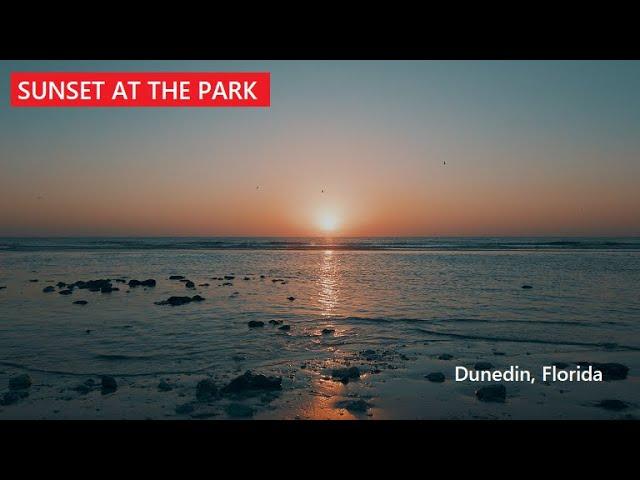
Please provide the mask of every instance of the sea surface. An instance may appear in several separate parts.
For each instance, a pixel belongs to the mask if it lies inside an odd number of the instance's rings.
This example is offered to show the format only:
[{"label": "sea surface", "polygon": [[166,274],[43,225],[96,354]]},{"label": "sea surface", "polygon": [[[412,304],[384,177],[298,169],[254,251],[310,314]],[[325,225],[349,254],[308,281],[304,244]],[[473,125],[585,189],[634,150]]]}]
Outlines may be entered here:
[{"label": "sea surface", "polygon": [[[640,238],[170,238],[0,238],[0,296],[0,395],[10,376],[27,372],[35,381],[30,396],[15,405],[0,407],[0,418],[185,418],[175,407],[190,401],[194,408],[186,418],[230,418],[229,399],[202,406],[192,399],[196,382],[208,377],[222,385],[246,370],[283,377],[283,391],[274,398],[240,400],[250,408],[250,418],[614,418],[637,416],[640,397],[638,374],[640,343]],[[553,361],[573,362],[586,361],[619,362],[631,367],[628,379],[596,385],[509,385],[505,404],[484,404],[475,397],[476,384],[452,382],[454,366],[489,360],[497,367],[515,364],[534,369]],[[157,286],[129,288],[126,283],[114,283],[121,290],[107,293],[75,289],[71,295],[60,295],[55,283],[99,279],[145,280],[156,279]],[[116,394],[76,393],[74,385],[104,374],[115,376],[120,386]],[[357,365],[363,376],[347,385],[331,379],[332,368]],[[168,297],[199,294],[206,300],[179,306],[157,305]],[[595,407],[598,401],[613,396],[631,405],[621,413]],[[442,384],[430,383],[423,376],[434,371],[443,372],[448,380]],[[360,412],[343,406],[352,399],[364,399],[369,406]],[[163,379],[176,386],[168,393],[159,392],[155,386]],[[170,277],[179,274],[196,283],[195,290]],[[264,321],[264,327],[248,328],[251,320]],[[56,291],[42,292],[50,284]],[[88,305],[72,304],[85,299]]]}]

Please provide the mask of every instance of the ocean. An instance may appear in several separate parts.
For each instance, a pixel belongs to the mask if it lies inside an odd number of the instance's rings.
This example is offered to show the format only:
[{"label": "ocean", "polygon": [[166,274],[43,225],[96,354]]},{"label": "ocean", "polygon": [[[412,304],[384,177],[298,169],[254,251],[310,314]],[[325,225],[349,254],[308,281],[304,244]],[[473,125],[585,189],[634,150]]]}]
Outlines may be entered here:
[{"label": "ocean", "polygon": [[[291,419],[348,418],[369,419],[404,418],[618,418],[636,414],[640,398],[638,370],[640,346],[640,238],[175,238],[151,238],[0,238],[0,288],[0,336],[0,394],[11,376],[26,373],[34,380],[29,397],[9,406],[0,406],[0,418],[234,418],[238,411],[233,405],[242,404],[241,417]],[[508,384],[506,402],[490,403],[477,401],[477,385],[452,381],[455,365],[473,366],[478,361],[490,362],[495,369],[514,365],[535,370],[552,363],[617,362],[630,368],[627,379],[593,384]],[[224,398],[204,404],[193,399],[197,382],[208,377],[221,386],[248,370],[282,378],[282,390],[273,395],[245,398]],[[58,282],[70,283],[109,278],[119,290],[104,293],[75,288],[70,295],[59,295]],[[78,389],[79,384],[103,375],[113,376],[118,382],[117,393]],[[334,368],[358,367],[361,378],[345,383],[332,378]],[[205,300],[178,306],[157,304],[171,296],[200,295]],[[618,397],[631,406],[622,412],[597,407],[599,401]],[[131,280],[156,279],[155,287],[128,287]],[[425,376],[436,371],[444,374],[444,383],[428,381]],[[193,282],[195,289],[169,277],[177,274]],[[170,392],[157,390],[160,380],[172,385]],[[263,327],[248,327],[250,321],[263,322]],[[357,409],[348,402],[364,400]]]}]

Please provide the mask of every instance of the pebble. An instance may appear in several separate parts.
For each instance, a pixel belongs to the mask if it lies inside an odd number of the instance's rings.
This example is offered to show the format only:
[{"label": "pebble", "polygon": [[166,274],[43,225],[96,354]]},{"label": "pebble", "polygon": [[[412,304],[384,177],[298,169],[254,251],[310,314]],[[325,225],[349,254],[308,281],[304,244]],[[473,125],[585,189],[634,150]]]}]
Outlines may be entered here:
[{"label": "pebble", "polygon": [[503,385],[497,384],[495,385],[490,385],[479,388],[475,393],[477,398],[481,401],[488,402],[504,402],[506,398],[506,387]]},{"label": "pebble", "polygon": [[623,401],[615,399],[606,399],[599,402],[596,406],[603,409],[615,411],[620,411],[628,408],[629,404]]},{"label": "pebble", "polygon": [[474,366],[474,369],[479,371],[490,370],[494,368],[494,365],[489,362],[483,361],[479,361],[481,362],[476,362]]},{"label": "pebble", "polygon": [[332,374],[332,378],[337,379],[344,383],[348,383],[352,379],[358,379],[360,376],[360,372],[358,368],[354,366],[355,367],[333,369]]},{"label": "pebble", "polygon": [[115,392],[118,387],[117,383],[114,377],[107,375],[101,376],[101,386],[102,394],[106,394]]},{"label": "pebble", "polygon": [[432,382],[437,383],[441,383],[445,381],[445,377],[443,373],[439,372],[432,372],[425,376],[425,378]]},{"label": "pebble", "polygon": [[213,399],[218,396],[218,389],[212,380],[208,379],[204,379],[199,382],[196,387],[196,398],[200,401],[208,401]]},{"label": "pebble", "polygon": [[230,417],[239,418],[249,418],[254,416],[255,410],[251,407],[243,404],[237,403],[231,403],[225,407],[225,411]]},{"label": "pebble", "polygon": [[193,412],[195,410],[194,406],[190,403],[184,403],[186,404],[182,404],[175,407],[175,411],[176,413],[181,415],[185,414],[189,414]]},{"label": "pebble", "polygon": [[13,377],[9,380],[9,386],[10,390],[14,390],[27,389],[31,387],[32,381],[31,377],[27,374],[22,374],[17,376]]},{"label": "pebble", "polygon": [[165,392],[173,390],[173,387],[167,382],[163,380],[159,382],[158,387],[157,387],[159,391]]}]

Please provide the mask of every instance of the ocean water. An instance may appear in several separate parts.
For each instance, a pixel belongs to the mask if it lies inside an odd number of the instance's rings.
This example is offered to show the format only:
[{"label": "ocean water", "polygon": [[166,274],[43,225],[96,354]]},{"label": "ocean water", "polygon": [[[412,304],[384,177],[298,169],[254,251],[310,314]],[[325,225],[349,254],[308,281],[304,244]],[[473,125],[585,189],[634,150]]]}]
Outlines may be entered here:
[{"label": "ocean water", "polygon": [[[437,358],[445,352],[466,363],[488,359],[495,363],[598,359],[635,363],[640,351],[640,239],[533,238],[439,238],[289,239],[255,238],[36,239],[0,238],[0,286],[8,287],[0,291],[0,367],[7,376],[22,371],[45,377],[50,384],[104,374],[114,375],[132,387],[166,377],[180,379],[187,385],[206,374],[223,382],[248,369],[285,377],[283,398],[255,411],[257,418],[327,418],[350,413],[332,406],[331,399],[363,395],[376,406],[374,418],[468,418],[475,407],[473,391],[454,384],[432,394],[444,403],[438,407],[424,389],[424,369],[438,368],[450,376],[452,365]],[[45,286],[100,278],[155,279],[158,286],[129,288],[124,284],[115,284],[121,291],[104,293],[76,290],[70,296],[41,292]],[[355,387],[336,385],[326,377],[331,366],[353,364],[374,371]],[[597,417],[601,411],[583,405],[593,388],[558,410],[570,417]],[[50,410],[57,397],[34,398],[24,416],[54,417]],[[173,307],[155,304],[171,296],[200,294],[206,301]],[[545,417],[530,407],[533,401],[520,394],[516,418]],[[168,276],[183,275],[198,285],[194,291]],[[141,399],[133,417],[154,416]],[[362,351],[376,351],[376,363],[362,358]],[[268,323],[271,319],[291,326],[288,332]],[[263,328],[248,328],[250,319],[266,322]],[[625,394],[639,400],[637,384]],[[216,279],[225,275],[235,276],[230,285]],[[73,305],[75,300],[88,300],[85,306]],[[324,399],[321,410],[314,398]],[[503,410],[490,415],[509,415]]]}]

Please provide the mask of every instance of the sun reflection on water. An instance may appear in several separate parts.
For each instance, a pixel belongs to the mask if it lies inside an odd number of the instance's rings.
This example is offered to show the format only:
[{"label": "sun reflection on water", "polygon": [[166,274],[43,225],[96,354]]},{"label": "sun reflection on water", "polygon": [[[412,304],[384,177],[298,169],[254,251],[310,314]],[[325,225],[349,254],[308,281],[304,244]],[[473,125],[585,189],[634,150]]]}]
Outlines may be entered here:
[{"label": "sun reflection on water", "polygon": [[338,304],[339,291],[338,284],[339,264],[336,256],[332,250],[325,250],[322,255],[319,266],[320,271],[319,278],[319,290],[318,301],[321,311],[321,316],[333,316]]}]

